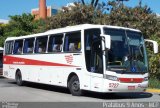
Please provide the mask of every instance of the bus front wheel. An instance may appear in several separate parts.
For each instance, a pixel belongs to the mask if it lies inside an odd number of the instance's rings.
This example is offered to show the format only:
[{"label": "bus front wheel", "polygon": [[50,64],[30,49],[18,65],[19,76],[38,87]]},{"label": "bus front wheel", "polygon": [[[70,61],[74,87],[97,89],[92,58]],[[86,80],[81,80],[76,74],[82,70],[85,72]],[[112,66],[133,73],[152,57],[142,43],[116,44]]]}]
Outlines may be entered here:
[{"label": "bus front wheel", "polygon": [[23,84],[21,72],[19,69],[16,73],[16,81],[17,85],[22,86]]},{"label": "bus front wheel", "polygon": [[73,75],[69,81],[69,89],[72,95],[74,96],[78,96],[82,95],[82,90],[80,88],[80,84],[79,79],[75,74],[74,77]]}]

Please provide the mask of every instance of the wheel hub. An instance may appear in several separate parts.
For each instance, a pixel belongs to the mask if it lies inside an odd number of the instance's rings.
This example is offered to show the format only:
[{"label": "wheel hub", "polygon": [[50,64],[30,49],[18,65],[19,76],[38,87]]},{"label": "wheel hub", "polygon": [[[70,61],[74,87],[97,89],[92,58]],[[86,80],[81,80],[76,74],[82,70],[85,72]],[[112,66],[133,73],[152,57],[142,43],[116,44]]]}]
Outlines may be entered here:
[{"label": "wheel hub", "polygon": [[74,91],[78,91],[79,89],[79,81],[74,81],[72,85],[72,87]]}]

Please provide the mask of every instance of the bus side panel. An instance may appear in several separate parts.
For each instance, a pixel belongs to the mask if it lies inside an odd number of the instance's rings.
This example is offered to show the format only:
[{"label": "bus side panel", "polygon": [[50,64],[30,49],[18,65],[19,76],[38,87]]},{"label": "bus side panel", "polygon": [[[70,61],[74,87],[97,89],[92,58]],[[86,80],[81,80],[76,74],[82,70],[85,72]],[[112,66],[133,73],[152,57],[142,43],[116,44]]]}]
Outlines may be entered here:
[{"label": "bus side panel", "polygon": [[91,86],[91,91],[102,92],[103,88],[103,74],[100,74],[91,72],[90,74]]},{"label": "bus side panel", "polygon": [[9,65],[7,64],[3,64],[3,76],[7,78],[11,78],[11,73],[10,72]]},{"label": "bus side panel", "polygon": [[59,55],[59,58],[61,58],[64,64],[69,65],[67,66],[63,66],[61,67],[62,71],[59,71],[58,74],[57,79],[60,81],[58,82],[60,86],[61,85],[67,87],[67,82],[68,78],[71,73],[75,73],[78,77],[80,81],[81,79],[81,75],[85,72],[83,71],[85,63],[84,60],[84,58],[82,54],[83,53],[75,53],[77,54],[71,53],[66,53]]},{"label": "bus side panel", "polygon": [[19,70],[21,71],[22,76],[22,80],[28,80],[28,70],[30,66],[21,65],[9,64],[3,64],[3,68],[4,66],[3,71],[3,76],[7,78],[15,79],[16,71]]},{"label": "bus side panel", "polygon": [[86,69],[87,68],[82,69],[83,72],[80,76],[80,84],[81,82],[80,88],[84,90],[90,90],[91,89],[91,85],[90,74]]},{"label": "bus side panel", "polygon": [[4,56],[3,59],[3,76],[7,78],[15,79],[15,75],[16,69],[15,71],[15,66],[18,67],[16,66],[18,65],[13,65],[13,61],[11,60],[12,59],[7,56]]},{"label": "bus side panel", "polygon": [[79,78],[81,85],[81,89],[85,89],[89,90],[90,88],[90,76],[85,74],[89,72],[86,72],[85,63],[85,61],[82,53],[75,53],[77,54],[71,53],[61,53],[59,54],[40,54],[22,55],[13,55],[9,57],[12,58],[13,62],[9,62],[13,64],[4,64],[4,74],[6,77],[15,79],[15,74],[18,69],[21,71],[22,75],[22,80],[42,83],[55,85],[68,87],[67,86],[67,82],[68,78],[71,73],[76,73]]},{"label": "bus side panel", "polygon": [[62,69],[58,67],[48,66],[42,66],[41,65],[40,70],[38,73],[38,78],[40,83],[50,84],[54,85],[58,85],[59,80],[58,79],[58,73],[62,71]]}]

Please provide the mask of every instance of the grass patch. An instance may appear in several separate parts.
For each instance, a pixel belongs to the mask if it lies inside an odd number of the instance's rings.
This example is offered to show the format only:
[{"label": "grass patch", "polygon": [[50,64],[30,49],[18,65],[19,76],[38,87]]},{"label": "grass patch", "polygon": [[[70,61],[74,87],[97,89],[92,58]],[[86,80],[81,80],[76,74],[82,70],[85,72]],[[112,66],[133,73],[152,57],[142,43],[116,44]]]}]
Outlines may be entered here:
[{"label": "grass patch", "polygon": [[160,80],[159,80],[155,78],[150,78],[149,81],[149,88],[153,88],[160,89]]}]

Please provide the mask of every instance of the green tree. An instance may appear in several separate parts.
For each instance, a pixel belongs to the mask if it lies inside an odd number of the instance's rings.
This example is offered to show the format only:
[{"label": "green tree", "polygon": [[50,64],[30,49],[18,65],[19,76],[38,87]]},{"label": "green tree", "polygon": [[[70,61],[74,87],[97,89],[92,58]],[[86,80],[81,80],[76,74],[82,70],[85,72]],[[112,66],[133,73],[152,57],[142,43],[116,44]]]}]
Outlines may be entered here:
[{"label": "green tree", "polygon": [[48,17],[47,24],[47,29],[53,29],[63,27],[74,25],[88,23],[98,23],[98,19],[100,19],[103,15],[101,11],[99,10],[95,10],[95,8],[90,5],[88,5],[74,4],[77,5],[70,8],[72,9],[68,10],[67,8],[63,8],[63,11],[60,12],[56,15],[49,18]]},{"label": "green tree", "polygon": [[5,34],[3,35],[8,36],[15,36],[26,35],[32,33],[35,28],[36,28],[34,22],[34,16],[33,16],[30,14],[25,14],[25,13],[21,15],[10,16],[10,20],[8,25],[5,30]]},{"label": "green tree", "polygon": [[3,31],[4,25],[5,24],[0,24],[0,36],[3,36],[4,30]]},{"label": "green tree", "polygon": [[33,15],[24,13],[25,14],[20,15],[10,16],[10,20],[8,26],[6,27],[6,31],[9,31],[4,33],[7,33],[4,35],[10,36],[8,35],[14,36],[18,36],[30,34],[38,32],[44,32],[45,30],[45,21],[41,19],[40,20],[36,20],[34,19],[35,17]]},{"label": "green tree", "polygon": [[107,18],[109,17],[109,18],[106,24],[108,24],[108,21],[110,25],[114,25],[128,27],[138,29],[140,29],[143,33],[145,37],[145,38],[149,38],[154,34],[159,31],[159,22],[158,22],[156,14],[152,13],[151,9],[147,6],[137,6],[133,8],[125,6],[121,6],[123,5],[115,1],[111,1],[113,2],[109,2],[110,7],[111,5],[111,9],[110,13]]},{"label": "green tree", "polygon": [[8,24],[0,24],[0,47],[3,47],[3,43],[5,39],[4,34],[4,30],[7,25]]},{"label": "green tree", "polygon": [[41,20],[37,20],[33,19],[35,18],[33,15],[24,13],[25,14],[20,15],[10,16],[10,19],[9,24],[8,24],[3,27],[0,26],[0,36],[1,34],[0,41],[0,46],[3,46],[4,41],[6,38],[11,36],[12,37],[17,36],[17,37],[19,36],[31,34],[36,33],[42,32],[46,31],[46,25],[44,20],[40,19]]}]

